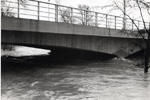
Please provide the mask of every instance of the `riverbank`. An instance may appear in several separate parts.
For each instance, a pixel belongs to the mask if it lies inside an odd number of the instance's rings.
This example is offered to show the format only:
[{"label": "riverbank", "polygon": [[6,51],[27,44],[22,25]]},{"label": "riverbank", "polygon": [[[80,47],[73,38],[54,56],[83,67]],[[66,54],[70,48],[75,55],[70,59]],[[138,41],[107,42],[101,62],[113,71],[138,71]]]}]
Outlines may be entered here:
[{"label": "riverbank", "polygon": [[[145,66],[144,61],[145,63],[144,51],[140,51],[127,57],[126,59],[128,59],[132,61],[133,61],[134,66],[142,68],[144,68],[144,64]],[[150,53],[149,56],[149,60],[148,65],[150,68]]]}]

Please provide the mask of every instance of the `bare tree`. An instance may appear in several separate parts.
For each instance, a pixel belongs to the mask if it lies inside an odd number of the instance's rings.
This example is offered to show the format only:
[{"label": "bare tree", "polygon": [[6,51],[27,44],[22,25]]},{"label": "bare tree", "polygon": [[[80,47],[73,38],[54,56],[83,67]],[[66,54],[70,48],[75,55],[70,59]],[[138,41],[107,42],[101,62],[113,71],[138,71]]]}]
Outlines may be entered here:
[{"label": "bare tree", "polygon": [[79,4],[78,7],[80,16],[79,14],[79,17],[76,18],[80,20],[82,25],[92,25],[93,23],[93,19],[92,19],[94,16],[92,12],[91,13],[91,9],[90,6],[86,5],[83,5]]},{"label": "bare tree", "polygon": [[55,0],[55,3],[59,5],[61,4],[61,0]]},{"label": "bare tree", "polygon": [[[73,23],[74,20],[72,15],[71,8],[67,7],[69,8],[65,7],[59,7],[59,9],[58,14],[59,12],[61,22],[69,23]],[[55,3],[59,5],[61,4],[61,0],[55,0]]]},{"label": "bare tree", "polygon": [[12,17],[16,14],[12,13],[12,8],[10,8],[10,3],[7,4],[7,0],[2,0],[1,3],[2,7],[1,5],[1,15],[3,16],[7,16]]},{"label": "bare tree", "polygon": [[73,23],[75,19],[74,19],[72,15],[71,8],[67,8],[65,9],[59,9],[59,13],[61,18],[61,21],[67,23]]},{"label": "bare tree", "polygon": [[[139,10],[139,16],[141,16],[137,18],[141,18],[143,27],[143,29],[140,28],[133,17],[131,16],[131,12],[129,13],[126,12],[125,7],[122,7],[122,4],[121,6],[114,0],[111,5],[104,6],[103,8],[107,7],[111,7],[110,11],[116,10],[120,10],[123,14],[124,15],[129,18],[129,19],[135,27],[137,31],[136,31],[133,33],[137,33],[133,35],[136,37],[137,36],[139,37],[140,36],[144,42],[146,46],[146,47],[141,46],[140,44],[135,44],[138,46],[142,48],[145,48],[145,57],[144,55],[145,59],[144,72],[147,73],[148,71],[148,63],[149,59],[148,55],[149,57],[150,39],[150,22],[148,22],[149,26],[149,28],[146,26],[148,26],[146,22],[145,17],[143,13],[144,12],[145,12],[149,15],[147,16],[150,16],[150,2],[145,0],[127,0],[127,5],[124,6],[128,7],[131,11],[133,8],[134,12],[136,10],[134,9]],[[132,33],[134,32],[123,28],[122,32],[127,33]]]},{"label": "bare tree", "polygon": [[74,22],[78,23],[78,22],[83,25],[93,25],[94,23],[93,24],[93,19],[92,18],[94,17],[94,13],[91,12],[91,8],[89,6],[85,5],[83,5],[79,4],[78,7],[78,9],[76,9],[78,14],[74,15],[72,15],[76,13],[73,13],[71,6],[70,8],[62,8],[64,7],[61,8],[60,6],[59,10],[59,14],[61,18],[61,21],[67,23],[74,23]]},{"label": "bare tree", "polygon": [[[11,5],[10,1],[9,3],[8,0],[1,0],[1,15],[3,16],[14,17],[15,16],[15,12],[14,14],[13,9],[14,5]],[[20,5],[24,7],[25,7],[25,5],[27,2],[27,0],[18,0],[17,3],[18,1]]]}]

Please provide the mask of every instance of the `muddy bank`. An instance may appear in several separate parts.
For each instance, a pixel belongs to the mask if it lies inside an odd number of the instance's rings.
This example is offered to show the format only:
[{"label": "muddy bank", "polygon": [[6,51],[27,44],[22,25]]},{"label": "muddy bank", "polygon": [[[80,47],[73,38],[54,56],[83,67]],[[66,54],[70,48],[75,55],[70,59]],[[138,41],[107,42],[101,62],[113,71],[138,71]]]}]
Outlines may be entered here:
[{"label": "muddy bank", "polygon": [[[132,63],[137,67],[144,68],[145,57],[144,50],[140,51],[131,55],[125,58],[130,60],[134,62]],[[149,54],[149,68],[150,66],[150,52]]]}]

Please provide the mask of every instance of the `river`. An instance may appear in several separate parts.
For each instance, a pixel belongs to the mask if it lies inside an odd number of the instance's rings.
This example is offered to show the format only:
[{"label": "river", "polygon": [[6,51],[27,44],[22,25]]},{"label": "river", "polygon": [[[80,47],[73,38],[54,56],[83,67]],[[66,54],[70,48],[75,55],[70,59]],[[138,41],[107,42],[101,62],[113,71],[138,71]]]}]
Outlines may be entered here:
[{"label": "river", "polygon": [[[150,100],[150,73],[144,74],[142,68],[135,67],[132,61],[125,59],[116,59],[116,58],[109,60],[105,61],[99,60],[93,60],[87,61],[77,60],[69,62],[65,62],[55,63],[49,61],[47,57],[50,51],[44,51],[45,56],[39,56],[33,57],[28,55],[28,56],[24,58],[20,57],[7,57],[8,55],[4,58],[8,64],[3,64],[2,68],[7,66],[6,70],[2,70],[1,79],[1,99],[4,100]],[[9,53],[11,56],[12,54],[19,55],[19,53],[13,53]],[[8,54],[3,51],[4,55]],[[24,47],[23,51],[25,54]],[[21,48],[20,51],[21,53]]]}]

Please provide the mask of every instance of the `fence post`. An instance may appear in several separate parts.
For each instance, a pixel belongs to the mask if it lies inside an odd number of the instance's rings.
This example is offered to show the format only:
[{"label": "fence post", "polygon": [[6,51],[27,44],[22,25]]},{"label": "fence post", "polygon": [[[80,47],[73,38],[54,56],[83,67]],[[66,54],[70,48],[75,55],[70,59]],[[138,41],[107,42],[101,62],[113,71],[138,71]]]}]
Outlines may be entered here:
[{"label": "fence post", "polygon": [[116,28],[116,15],[115,17],[115,30]]},{"label": "fence post", "polygon": [[73,24],[73,8],[71,8],[71,24]]},{"label": "fence post", "polygon": [[38,0],[38,21],[40,18],[40,4]]},{"label": "fence post", "polygon": [[86,16],[87,18],[87,13],[85,9],[84,12],[84,21],[85,25],[87,25],[87,21],[85,20],[87,20]]},{"label": "fence post", "polygon": [[20,18],[20,0],[18,0],[18,18]]},{"label": "fence post", "polygon": [[106,14],[106,29],[108,27],[107,25],[108,23],[107,24],[108,18],[107,19],[108,15]]},{"label": "fence post", "polygon": [[48,1],[48,21],[50,21],[50,3]]},{"label": "fence post", "polygon": [[58,22],[58,5],[55,5],[55,21]]},{"label": "fence post", "polygon": [[96,15],[98,15],[96,11],[95,14],[95,26],[98,26],[98,16]]}]

